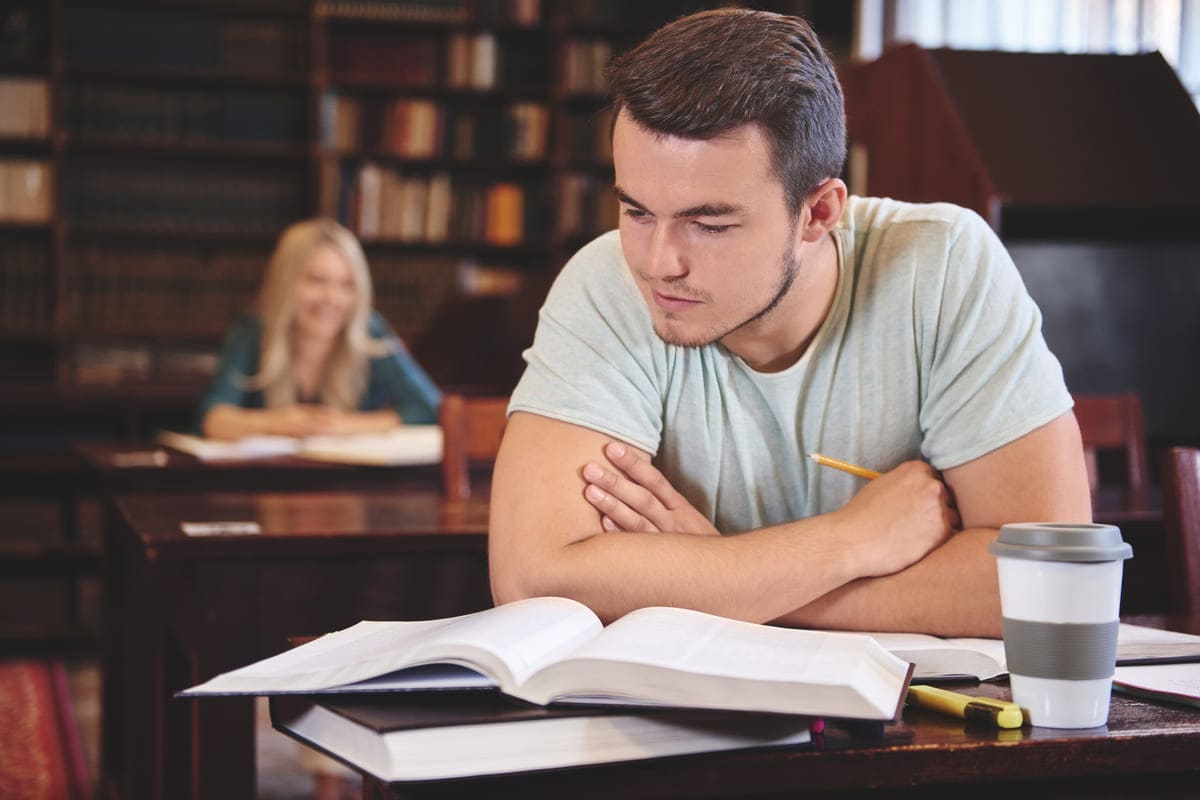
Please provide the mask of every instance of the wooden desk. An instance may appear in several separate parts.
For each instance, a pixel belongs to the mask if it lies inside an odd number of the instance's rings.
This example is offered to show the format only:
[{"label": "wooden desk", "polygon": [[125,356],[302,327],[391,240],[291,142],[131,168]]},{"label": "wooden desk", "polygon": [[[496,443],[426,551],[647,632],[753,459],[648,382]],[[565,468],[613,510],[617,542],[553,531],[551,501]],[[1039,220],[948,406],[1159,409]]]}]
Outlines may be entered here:
[{"label": "wooden desk", "polygon": [[[292,457],[282,457],[237,461],[205,462],[191,455],[152,443],[82,442],[75,442],[73,447],[104,488],[111,493],[215,492],[363,491],[396,489],[402,485],[441,488],[440,464],[412,466],[364,466],[316,461]],[[161,451],[165,457],[163,464],[129,463],[130,454],[143,455]]]},{"label": "wooden desk", "polygon": [[[906,708],[899,722],[851,729],[831,723],[812,747],[692,756],[519,775],[506,775],[422,784],[385,784],[369,778],[364,782],[364,798],[475,798],[479,797],[560,798],[693,798],[807,796],[858,797],[883,788],[888,798],[961,798],[1116,797],[1191,797],[1200,781],[1200,709],[1143,702],[1116,695],[1107,727],[1076,731],[1026,727],[1012,732],[966,725],[961,721],[918,708]],[[958,689],[969,693],[1009,698],[1007,685],[983,685]],[[286,716],[277,714],[273,703],[273,720],[286,733]]]},{"label": "wooden desk", "polygon": [[[102,779],[104,796],[127,798],[253,798],[255,793],[253,702],[248,698],[211,699],[201,702],[170,699],[174,691],[286,649],[288,636],[328,632],[367,618],[434,618],[478,610],[491,605],[486,562],[487,491],[458,504],[443,501],[439,489],[384,493],[124,495],[112,498],[105,513],[105,609]],[[180,521],[253,521],[262,527],[261,535],[189,537],[181,533]]]}]

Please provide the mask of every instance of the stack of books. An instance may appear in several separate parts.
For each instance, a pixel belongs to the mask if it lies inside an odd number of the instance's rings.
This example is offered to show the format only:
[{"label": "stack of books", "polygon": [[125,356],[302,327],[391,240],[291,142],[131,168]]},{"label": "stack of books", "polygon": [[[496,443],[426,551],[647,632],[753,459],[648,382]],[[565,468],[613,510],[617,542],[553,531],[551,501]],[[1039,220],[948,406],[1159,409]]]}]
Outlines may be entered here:
[{"label": "stack of books", "polygon": [[[898,717],[914,672],[925,680],[1000,677],[1006,674],[1000,640],[948,640],[922,635],[890,635],[789,629],[748,623],[686,609],[657,607],[637,610],[606,626],[585,605],[560,597],[536,597],[453,618],[418,621],[365,621],[183,691],[179,696],[271,695],[274,726],[384,782],[422,782],[754,748],[805,747],[826,719],[887,722]],[[1123,626],[1118,657],[1138,663],[1200,659],[1200,638]]]}]

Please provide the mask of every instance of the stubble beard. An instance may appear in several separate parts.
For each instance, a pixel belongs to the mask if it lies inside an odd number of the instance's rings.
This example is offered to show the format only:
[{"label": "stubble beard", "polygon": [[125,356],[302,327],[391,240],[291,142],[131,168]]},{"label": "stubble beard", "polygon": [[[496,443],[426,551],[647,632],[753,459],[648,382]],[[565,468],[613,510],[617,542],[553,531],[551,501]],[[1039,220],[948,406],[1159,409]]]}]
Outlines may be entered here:
[{"label": "stubble beard", "polygon": [[782,268],[779,281],[771,298],[756,312],[747,318],[724,329],[712,329],[689,337],[665,330],[661,320],[652,316],[655,333],[666,344],[687,348],[696,348],[706,346],[723,339],[733,333],[764,318],[776,308],[791,289],[799,273],[801,264],[794,254],[794,236],[784,250],[781,260]]}]

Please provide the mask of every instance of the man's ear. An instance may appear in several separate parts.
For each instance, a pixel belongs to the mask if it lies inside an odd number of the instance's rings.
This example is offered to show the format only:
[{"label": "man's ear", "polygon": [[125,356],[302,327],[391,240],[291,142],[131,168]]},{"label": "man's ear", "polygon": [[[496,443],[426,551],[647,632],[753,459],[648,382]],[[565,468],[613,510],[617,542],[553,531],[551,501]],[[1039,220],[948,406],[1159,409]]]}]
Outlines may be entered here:
[{"label": "man's ear", "polygon": [[846,185],[840,178],[830,178],[823,182],[805,198],[798,223],[801,226],[797,237],[803,242],[816,242],[826,235],[838,222],[846,205],[848,193]]}]

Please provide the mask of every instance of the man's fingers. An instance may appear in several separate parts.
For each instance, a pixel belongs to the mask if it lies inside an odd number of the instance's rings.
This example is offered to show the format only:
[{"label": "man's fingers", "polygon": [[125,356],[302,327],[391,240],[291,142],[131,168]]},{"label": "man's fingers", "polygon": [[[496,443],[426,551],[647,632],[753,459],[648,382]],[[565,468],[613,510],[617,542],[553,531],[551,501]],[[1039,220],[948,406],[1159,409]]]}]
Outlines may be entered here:
[{"label": "man's fingers", "polygon": [[[651,531],[656,529],[647,519],[635,511],[618,498],[594,484],[589,484],[584,491],[585,499],[600,512],[602,525],[607,530],[642,531]],[[605,523],[605,519],[614,525],[609,528]]]},{"label": "man's fingers", "polygon": [[613,464],[626,474],[635,484],[644,488],[665,507],[672,510],[678,507],[681,497],[671,484],[653,464],[634,450],[618,442],[612,442],[605,446],[605,454]]}]

